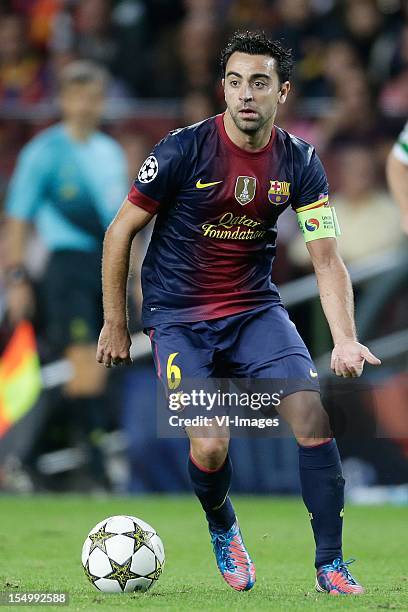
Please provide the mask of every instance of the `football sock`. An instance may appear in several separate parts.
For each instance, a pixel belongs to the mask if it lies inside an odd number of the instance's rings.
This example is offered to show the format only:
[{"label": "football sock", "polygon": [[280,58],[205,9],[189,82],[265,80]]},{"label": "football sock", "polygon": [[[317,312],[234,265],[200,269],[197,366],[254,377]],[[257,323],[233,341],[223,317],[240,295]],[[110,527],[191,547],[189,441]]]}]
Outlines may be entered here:
[{"label": "football sock", "polygon": [[227,455],[225,462],[218,470],[208,470],[197,464],[190,454],[188,462],[188,470],[194,490],[205,512],[211,530],[219,530],[224,531],[230,529],[236,519],[234,510],[228,494],[230,486],[232,473],[232,465],[229,455]]},{"label": "football sock", "polygon": [[344,499],[344,479],[342,473],[340,458],[336,442],[332,439],[325,443],[310,447],[298,445],[299,451],[299,463],[302,494],[303,499],[310,516],[316,547],[315,568],[331,563],[335,558],[342,558],[342,534]]}]

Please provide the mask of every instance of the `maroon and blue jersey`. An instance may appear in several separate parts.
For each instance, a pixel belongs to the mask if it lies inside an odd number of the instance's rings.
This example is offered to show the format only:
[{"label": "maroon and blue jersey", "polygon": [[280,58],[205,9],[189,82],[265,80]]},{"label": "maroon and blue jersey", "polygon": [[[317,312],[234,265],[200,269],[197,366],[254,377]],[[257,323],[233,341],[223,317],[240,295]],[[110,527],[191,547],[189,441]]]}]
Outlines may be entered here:
[{"label": "maroon and blue jersey", "polygon": [[226,134],[222,114],[192,126],[173,131],[157,144],[142,166],[128,196],[130,202],[157,216],[150,244],[142,267],[143,321],[146,328],[160,323],[202,321],[239,313],[270,303],[280,303],[280,295],[271,280],[271,271],[276,249],[277,219],[286,208],[291,207],[295,210],[319,206],[327,201],[328,185],[323,167],[313,147],[278,127],[274,127],[268,145],[255,152],[248,152],[235,145]]}]

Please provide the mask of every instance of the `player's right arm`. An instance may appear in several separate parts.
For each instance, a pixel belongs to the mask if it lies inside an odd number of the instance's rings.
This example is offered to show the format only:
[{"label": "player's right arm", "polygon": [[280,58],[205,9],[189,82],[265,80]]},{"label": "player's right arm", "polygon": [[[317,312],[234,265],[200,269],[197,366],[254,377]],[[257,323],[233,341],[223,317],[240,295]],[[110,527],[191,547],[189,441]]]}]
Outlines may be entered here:
[{"label": "player's right arm", "polygon": [[401,215],[401,225],[404,232],[408,235],[408,123],[389,155],[387,161],[386,171],[388,184],[391,192],[400,209]]},{"label": "player's right arm", "polygon": [[130,363],[130,348],[131,342],[127,325],[127,315],[126,292],[131,244],[134,237],[168,201],[170,195],[176,193],[183,176],[183,151],[175,132],[170,134],[154,147],[152,154],[145,160],[129,193],[120,210],[106,232],[104,243],[102,269],[104,317],[104,325],[100,335],[96,358],[107,367]]},{"label": "player's right arm", "polygon": [[131,245],[134,237],[152,218],[153,214],[135,205],[126,199],[108,229],[105,235],[103,251],[102,272],[104,323],[99,339],[96,358],[108,368],[112,365],[127,364],[131,363],[130,354],[131,342],[127,322],[127,304],[126,295]]}]

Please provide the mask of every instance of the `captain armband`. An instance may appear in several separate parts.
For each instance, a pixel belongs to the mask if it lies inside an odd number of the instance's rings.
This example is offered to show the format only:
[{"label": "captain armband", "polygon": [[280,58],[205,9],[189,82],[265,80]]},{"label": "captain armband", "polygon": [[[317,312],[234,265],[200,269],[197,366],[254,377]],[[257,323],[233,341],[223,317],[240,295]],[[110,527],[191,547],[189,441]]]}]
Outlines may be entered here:
[{"label": "captain armband", "polygon": [[336,214],[334,208],[329,206],[322,206],[309,210],[297,211],[297,218],[300,229],[302,232],[306,243],[317,239],[335,237],[339,236],[341,233]]}]

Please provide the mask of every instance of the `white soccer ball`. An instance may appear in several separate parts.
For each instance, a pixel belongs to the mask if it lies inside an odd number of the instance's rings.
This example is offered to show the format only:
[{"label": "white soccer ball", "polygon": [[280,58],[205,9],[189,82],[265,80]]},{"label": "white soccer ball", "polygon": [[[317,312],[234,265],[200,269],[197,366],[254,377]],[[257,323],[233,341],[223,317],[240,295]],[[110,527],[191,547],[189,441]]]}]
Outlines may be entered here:
[{"label": "white soccer ball", "polygon": [[162,572],[165,560],[163,543],[153,527],[137,517],[120,515],[107,518],[100,522],[89,532],[82,549],[82,562],[86,575],[90,581],[98,590],[110,593],[146,591],[158,580]]}]

